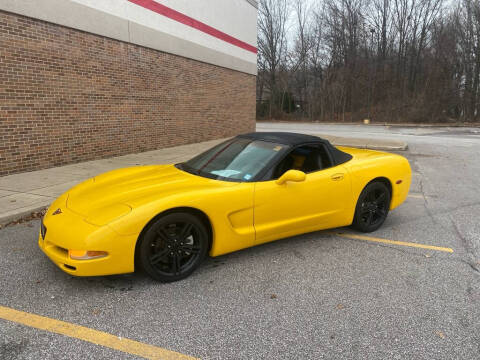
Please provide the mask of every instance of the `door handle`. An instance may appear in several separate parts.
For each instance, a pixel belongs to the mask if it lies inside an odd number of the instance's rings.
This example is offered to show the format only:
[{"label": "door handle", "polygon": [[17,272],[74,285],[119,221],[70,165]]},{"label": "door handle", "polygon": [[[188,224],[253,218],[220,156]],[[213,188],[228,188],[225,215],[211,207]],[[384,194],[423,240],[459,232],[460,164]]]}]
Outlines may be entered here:
[{"label": "door handle", "polygon": [[331,179],[334,181],[338,181],[343,180],[344,176],[344,174],[342,173],[337,173],[333,175],[332,174]]}]

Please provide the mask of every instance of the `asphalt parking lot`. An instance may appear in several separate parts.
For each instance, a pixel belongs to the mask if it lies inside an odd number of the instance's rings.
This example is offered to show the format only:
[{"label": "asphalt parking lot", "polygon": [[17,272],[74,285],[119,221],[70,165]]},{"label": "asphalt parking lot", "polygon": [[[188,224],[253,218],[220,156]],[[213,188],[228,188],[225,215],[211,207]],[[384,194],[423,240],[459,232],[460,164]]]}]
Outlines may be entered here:
[{"label": "asphalt parking lot", "polygon": [[[201,268],[186,280],[170,284],[156,283],[143,274],[90,278],[74,278],[58,270],[37,248],[38,220],[0,229],[0,306],[63,321],[194,357],[208,359],[480,359],[480,133],[478,129],[326,126],[315,125],[259,124],[258,130],[285,130],[329,132],[341,135],[380,137],[406,140],[410,149],[402,153],[411,161],[413,180],[410,196],[402,206],[391,212],[384,226],[364,240],[351,238],[348,234],[357,234],[347,228],[307,234],[278,241],[206,261]],[[0,318],[0,359],[123,359],[138,358],[133,352],[126,352],[4,320]],[[450,252],[373,241],[382,239],[449,248]]]}]

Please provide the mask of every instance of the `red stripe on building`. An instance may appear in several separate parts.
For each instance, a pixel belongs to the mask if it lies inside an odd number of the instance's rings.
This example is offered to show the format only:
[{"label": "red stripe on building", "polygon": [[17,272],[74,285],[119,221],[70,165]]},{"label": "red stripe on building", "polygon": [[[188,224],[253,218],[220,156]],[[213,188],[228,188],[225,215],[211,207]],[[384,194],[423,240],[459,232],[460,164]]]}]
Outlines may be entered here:
[{"label": "red stripe on building", "polygon": [[219,39],[236,46],[256,54],[257,52],[257,48],[251,45],[229,35],[206,24],[190,17],[164,5],[158,3],[152,0],[127,0],[149,10],[196,29]]}]

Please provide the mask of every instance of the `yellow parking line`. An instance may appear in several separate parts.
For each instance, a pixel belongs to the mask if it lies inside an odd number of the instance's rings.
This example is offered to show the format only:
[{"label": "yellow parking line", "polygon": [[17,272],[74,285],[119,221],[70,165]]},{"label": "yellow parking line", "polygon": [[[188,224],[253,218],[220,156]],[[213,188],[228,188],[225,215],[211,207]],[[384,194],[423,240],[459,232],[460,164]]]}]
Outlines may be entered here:
[{"label": "yellow parking line", "polygon": [[127,353],[149,359],[176,360],[193,360],[195,358],[172,351],[132,340],[118,337],[110,334],[74,324],[13,309],[6,307],[0,306],[0,319],[3,319],[31,327],[67,336]]},{"label": "yellow parking line", "polygon": [[354,234],[342,233],[330,232],[330,234],[338,236],[345,238],[361,240],[386,244],[403,246],[420,248],[425,249],[446,252],[451,253],[455,252],[451,248],[441,247],[410,242],[397,241],[393,240],[385,239]]},{"label": "yellow parking line", "polygon": [[425,197],[421,194],[409,194],[408,197],[413,198],[425,199],[423,198]]}]

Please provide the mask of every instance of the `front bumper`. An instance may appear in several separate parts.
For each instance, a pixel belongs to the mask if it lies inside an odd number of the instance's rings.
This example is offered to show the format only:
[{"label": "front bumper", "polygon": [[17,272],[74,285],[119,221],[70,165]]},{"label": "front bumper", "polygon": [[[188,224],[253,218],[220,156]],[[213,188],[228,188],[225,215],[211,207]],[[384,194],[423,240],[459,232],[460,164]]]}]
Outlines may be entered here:
[{"label": "front bumper", "polygon": [[[61,214],[52,215],[52,210],[58,209],[54,204],[48,211],[43,220],[47,229],[44,240],[39,230],[38,246],[61,270],[72,275],[79,276],[96,276],[129,273],[134,271],[134,255],[137,236],[121,236],[108,226],[97,226],[86,223],[81,215],[75,213],[63,206]],[[68,250],[83,250],[106,251],[108,256],[96,259],[82,260],[71,259],[68,254]]]}]

